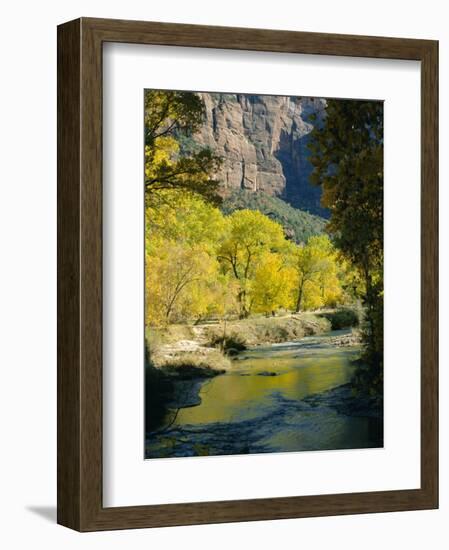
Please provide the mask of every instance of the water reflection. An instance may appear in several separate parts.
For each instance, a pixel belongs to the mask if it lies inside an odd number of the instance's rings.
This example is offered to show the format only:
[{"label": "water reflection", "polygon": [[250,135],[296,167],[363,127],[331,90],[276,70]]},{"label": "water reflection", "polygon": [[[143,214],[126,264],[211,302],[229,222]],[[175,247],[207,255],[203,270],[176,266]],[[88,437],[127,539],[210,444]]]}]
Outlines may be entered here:
[{"label": "water reflection", "polygon": [[321,337],[310,337],[297,342],[253,349],[242,354],[235,360],[232,372],[204,381],[200,391],[201,405],[180,410],[173,425],[165,434],[151,437],[146,444],[147,457],[190,456],[201,454],[226,454],[373,447],[381,445],[378,419],[349,416],[341,413],[327,404],[311,404],[305,398],[342,385],[349,381],[354,370],[352,360],[359,356],[360,350],[356,348],[338,348],[330,346],[328,339]]}]

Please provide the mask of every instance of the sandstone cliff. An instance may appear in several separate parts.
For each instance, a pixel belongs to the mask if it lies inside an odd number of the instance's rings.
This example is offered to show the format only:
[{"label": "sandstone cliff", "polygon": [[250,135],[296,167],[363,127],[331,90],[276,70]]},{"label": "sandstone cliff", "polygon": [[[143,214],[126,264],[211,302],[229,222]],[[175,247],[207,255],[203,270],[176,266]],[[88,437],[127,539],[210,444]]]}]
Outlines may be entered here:
[{"label": "sandstone cliff", "polygon": [[307,138],[314,125],[307,119],[311,113],[315,113],[317,122],[322,120],[326,100],[306,98],[236,94],[201,93],[206,109],[205,123],[198,134],[194,136],[195,142],[209,147],[222,156],[224,161],[221,172],[218,176],[222,184],[223,195],[227,196],[236,190],[246,190],[256,193],[260,192],[281,198],[298,208],[302,208],[323,215],[319,202],[320,190],[309,183],[308,178],[311,168],[308,158]]}]

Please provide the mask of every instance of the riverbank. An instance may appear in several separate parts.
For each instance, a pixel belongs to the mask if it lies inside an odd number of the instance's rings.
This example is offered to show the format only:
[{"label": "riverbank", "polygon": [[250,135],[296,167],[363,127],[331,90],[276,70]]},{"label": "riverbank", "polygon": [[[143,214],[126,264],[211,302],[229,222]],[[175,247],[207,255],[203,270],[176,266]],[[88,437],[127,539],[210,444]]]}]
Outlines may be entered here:
[{"label": "riverbank", "polygon": [[[146,340],[152,366],[163,371],[166,375],[178,378],[206,377],[226,373],[231,367],[230,357],[250,347],[261,346],[299,340],[305,337],[323,334],[331,329],[331,321],[323,315],[308,313],[299,313],[273,317],[255,317],[239,320],[191,325],[172,325],[162,328],[147,328]],[[345,335],[345,339],[335,339],[334,345],[352,345],[356,340],[355,336],[350,339]]]},{"label": "riverbank", "polygon": [[382,446],[382,404],[371,397],[355,392],[351,382],[356,371],[361,349],[359,345],[335,345],[352,337],[352,331],[348,329],[305,337],[296,341],[251,347],[231,359],[232,367],[223,376],[197,377],[190,380],[173,377],[166,377],[172,383],[172,392],[167,401],[167,412],[162,423],[153,431],[147,430],[146,458],[291,451],[375,447]]},{"label": "riverbank", "polygon": [[[358,329],[350,329],[328,332],[333,324],[333,319],[341,317],[341,312],[328,311],[318,314],[306,313],[292,314],[276,317],[254,317],[249,319],[229,321],[225,323],[214,323],[191,325],[171,325],[162,329],[151,328],[146,331],[147,352],[145,382],[146,380],[146,418],[147,430],[152,431],[172,422],[173,411],[196,406],[201,403],[200,391],[205,381],[226,373],[232,373],[241,359],[248,359],[245,350],[276,347],[286,343],[296,347],[300,353],[315,348],[314,337],[319,338],[319,347],[328,347],[332,349],[357,347],[360,343],[360,335]],[[270,367],[256,375],[272,377],[278,375]]]}]

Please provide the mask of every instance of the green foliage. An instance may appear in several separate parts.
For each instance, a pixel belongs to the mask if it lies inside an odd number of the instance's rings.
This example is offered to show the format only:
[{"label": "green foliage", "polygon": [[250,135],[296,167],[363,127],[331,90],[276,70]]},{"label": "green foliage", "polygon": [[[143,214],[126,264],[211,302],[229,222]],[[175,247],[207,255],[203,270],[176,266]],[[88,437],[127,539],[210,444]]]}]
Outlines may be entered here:
[{"label": "green foliage", "polygon": [[174,136],[179,146],[179,150],[178,152],[179,156],[188,156],[198,152],[204,147],[198,143],[191,134],[187,134],[183,132],[175,132]]},{"label": "green foliage", "polygon": [[145,90],[144,102],[145,106],[145,113],[144,117],[145,127],[145,145],[154,147],[156,140],[172,133],[176,130],[178,131],[193,132],[197,130],[203,119],[204,107],[200,98],[197,94],[189,92],[154,90]]},{"label": "green foliage", "polygon": [[359,326],[360,320],[358,312],[356,310],[349,308],[342,308],[330,313],[325,313],[322,315],[330,321],[332,330],[337,330]]},{"label": "green foliage", "polygon": [[382,367],[383,347],[383,103],[374,101],[328,100],[324,125],[314,128],[310,136],[311,161],[314,167],[311,180],[323,188],[322,205],[330,210],[331,215],[328,230],[332,233],[336,246],[357,270],[362,283],[361,294],[366,310],[366,324],[364,332],[366,348],[366,359],[374,370],[373,377],[377,377]]},{"label": "green foliage", "polygon": [[201,195],[211,202],[220,203],[220,198],[217,192],[219,182],[213,178],[221,163],[221,159],[208,148],[195,149],[188,154],[180,155],[180,145],[177,136],[181,135],[190,136],[199,128],[204,116],[204,107],[199,95],[189,92],[184,92],[145,90],[145,188],[147,201],[154,200],[154,194],[162,190],[171,190],[176,189]]},{"label": "green foliage", "polygon": [[254,193],[247,190],[239,190],[234,192],[223,200],[221,207],[225,214],[229,214],[234,211],[243,209],[258,210],[278,223],[283,226],[286,237],[298,243],[305,242],[312,236],[323,233],[327,220],[299,209],[293,207],[281,199],[276,197],[270,196],[263,192]]}]

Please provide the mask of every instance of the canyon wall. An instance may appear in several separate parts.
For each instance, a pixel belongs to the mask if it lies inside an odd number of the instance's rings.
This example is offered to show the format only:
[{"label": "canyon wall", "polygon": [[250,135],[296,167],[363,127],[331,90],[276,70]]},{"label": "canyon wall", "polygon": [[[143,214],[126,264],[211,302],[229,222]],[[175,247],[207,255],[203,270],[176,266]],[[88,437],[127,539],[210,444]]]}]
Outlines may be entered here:
[{"label": "canyon wall", "polygon": [[[222,183],[222,192],[225,197],[235,190],[246,190],[256,193],[261,192],[278,197],[288,202],[293,206],[319,214],[325,213],[320,206],[320,189],[311,185],[308,178],[311,170],[311,166],[308,157],[307,141],[314,124],[319,124],[324,117],[325,99],[238,94],[200,93],[205,105],[205,122],[198,134],[194,136],[195,142],[209,147],[223,157],[223,165],[218,177]],[[313,113],[317,115],[313,123],[308,118]]]}]

